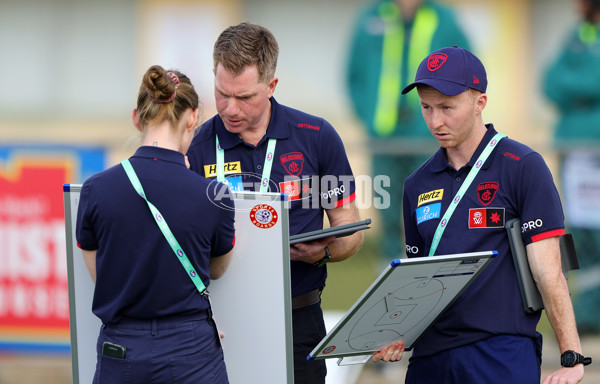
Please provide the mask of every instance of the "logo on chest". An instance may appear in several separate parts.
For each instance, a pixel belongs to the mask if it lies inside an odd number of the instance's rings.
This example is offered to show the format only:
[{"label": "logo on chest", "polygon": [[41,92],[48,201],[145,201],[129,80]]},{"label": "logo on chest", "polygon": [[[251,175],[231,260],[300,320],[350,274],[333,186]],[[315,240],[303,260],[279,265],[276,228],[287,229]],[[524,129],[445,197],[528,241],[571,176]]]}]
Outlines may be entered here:
[{"label": "logo on chest", "polygon": [[469,228],[500,228],[504,227],[505,223],[505,208],[477,208],[475,209],[469,209]]},{"label": "logo on chest", "polygon": [[417,225],[429,220],[436,219],[440,219],[441,209],[441,203],[435,203],[433,204],[427,205],[423,207],[417,208],[416,213]]},{"label": "logo on chest", "polygon": [[438,189],[436,190],[430,191],[419,195],[418,197],[417,206],[421,206],[421,205],[430,203],[436,201],[442,201],[444,189]]},{"label": "logo on chest", "polygon": [[[224,175],[239,173],[241,172],[241,161],[236,161],[234,162],[228,162],[224,164]],[[204,177],[209,178],[217,176],[217,164],[204,165]]]},{"label": "logo on chest", "polygon": [[304,155],[300,152],[290,152],[280,156],[280,161],[287,173],[293,176],[299,176],[303,170],[304,160]]},{"label": "logo on chest", "polygon": [[306,178],[302,179],[289,180],[284,182],[280,182],[279,186],[281,193],[287,194],[290,201],[295,200],[305,199],[310,197],[312,192],[312,178]]},{"label": "logo on chest", "polygon": [[478,198],[481,203],[485,206],[488,206],[494,199],[499,188],[499,182],[485,182],[479,184],[476,189]]}]

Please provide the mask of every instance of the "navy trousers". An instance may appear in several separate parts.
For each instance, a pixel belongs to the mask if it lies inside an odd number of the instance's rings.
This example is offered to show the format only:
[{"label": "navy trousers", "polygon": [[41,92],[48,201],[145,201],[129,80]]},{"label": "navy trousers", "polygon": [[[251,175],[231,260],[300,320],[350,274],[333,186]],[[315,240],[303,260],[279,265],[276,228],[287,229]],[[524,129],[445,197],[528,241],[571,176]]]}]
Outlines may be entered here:
[{"label": "navy trousers", "polygon": [[[150,320],[124,320],[115,325],[103,325],[98,338],[97,347],[98,359],[93,384],[162,383],[169,384],[175,383],[182,384],[188,383],[229,384],[222,349],[215,324],[209,311],[202,315],[180,316]],[[102,355],[102,345],[106,341],[126,347],[125,358],[121,359]]]},{"label": "navy trousers", "polygon": [[482,341],[446,351],[427,358],[410,361],[407,372],[405,384],[478,384],[482,383],[491,384],[499,383],[522,384],[539,384],[541,373],[541,336],[536,340],[526,337],[507,335],[501,335],[492,337]]},{"label": "navy trousers", "polygon": [[326,335],[326,331],[322,309],[321,310],[320,302],[312,305],[292,310],[293,334],[294,362],[294,384],[325,384],[326,370],[325,360],[307,360],[307,356],[322,339]]}]

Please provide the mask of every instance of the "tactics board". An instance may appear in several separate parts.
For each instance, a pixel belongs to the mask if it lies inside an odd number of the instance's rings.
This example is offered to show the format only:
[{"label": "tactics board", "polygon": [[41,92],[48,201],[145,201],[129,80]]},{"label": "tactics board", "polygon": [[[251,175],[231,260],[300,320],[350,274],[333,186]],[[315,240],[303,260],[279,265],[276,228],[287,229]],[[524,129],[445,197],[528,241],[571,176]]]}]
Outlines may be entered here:
[{"label": "tactics board", "polygon": [[370,355],[398,340],[402,340],[409,351],[416,341],[443,312],[458,297],[498,253],[494,251],[481,252],[394,260],[382,273],[318,345],[314,349],[307,358],[312,359],[339,358],[362,355]]}]

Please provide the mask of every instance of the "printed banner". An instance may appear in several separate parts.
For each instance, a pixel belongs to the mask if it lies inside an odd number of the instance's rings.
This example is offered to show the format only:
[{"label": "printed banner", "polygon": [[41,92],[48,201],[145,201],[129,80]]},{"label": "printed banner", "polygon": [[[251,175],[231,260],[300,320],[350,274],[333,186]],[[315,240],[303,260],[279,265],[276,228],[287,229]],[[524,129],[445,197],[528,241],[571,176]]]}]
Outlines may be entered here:
[{"label": "printed banner", "polygon": [[105,168],[105,150],[101,148],[58,146],[0,146],[0,351],[18,352],[69,351],[69,317],[65,230],[62,185],[66,183],[82,183],[88,176]]}]

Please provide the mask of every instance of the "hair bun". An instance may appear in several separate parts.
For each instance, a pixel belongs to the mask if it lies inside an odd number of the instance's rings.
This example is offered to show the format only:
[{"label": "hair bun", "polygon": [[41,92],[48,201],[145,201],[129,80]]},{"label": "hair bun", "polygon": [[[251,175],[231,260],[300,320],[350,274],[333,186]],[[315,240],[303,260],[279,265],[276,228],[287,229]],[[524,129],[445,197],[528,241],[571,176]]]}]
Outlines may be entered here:
[{"label": "hair bun", "polygon": [[157,103],[168,103],[174,100],[176,95],[176,89],[180,86],[180,81],[177,75],[172,72],[166,72],[160,65],[155,65],[148,70],[144,79],[144,83],[148,97],[153,101]]}]

